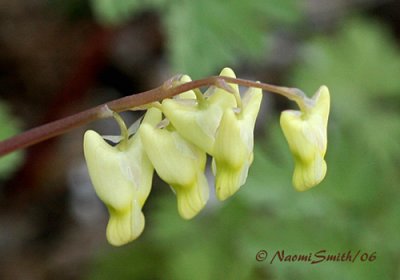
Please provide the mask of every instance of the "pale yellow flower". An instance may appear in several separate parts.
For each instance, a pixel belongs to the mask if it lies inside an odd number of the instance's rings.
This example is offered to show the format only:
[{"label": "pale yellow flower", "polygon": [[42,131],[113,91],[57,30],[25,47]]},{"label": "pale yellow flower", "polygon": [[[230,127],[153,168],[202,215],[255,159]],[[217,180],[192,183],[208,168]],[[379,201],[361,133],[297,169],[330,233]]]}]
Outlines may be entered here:
[{"label": "pale yellow flower", "polygon": [[[107,227],[107,239],[112,245],[119,246],[127,243],[137,238],[143,230],[145,222],[142,208],[150,192],[152,182],[153,168],[151,163],[144,151],[142,141],[139,135],[141,134],[141,127],[138,132],[129,139],[123,139],[120,143],[115,146],[110,145],[97,133],[91,130],[87,131],[84,136],[84,153],[87,164],[90,177],[98,197],[103,201],[109,210],[110,218]],[[146,114],[142,124],[156,125],[161,119],[161,112],[157,109],[150,109]]]},{"label": "pale yellow flower", "polygon": [[217,131],[213,156],[213,168],[216,178],[216,192],[218,200],[225,200],[236,192],[245,182],[247,178],[249,168],[253,160],[254,132],[255,122],[259,111],[262,98],[262,89],[250,88],[244,94],[242,101],[242,107],[235,110],[231,108],[225,109],[219,126]]},{"label": "pale yellow flower", "polygon": [[296,189],[300,191],[304,191],[320,183],[326,175],[327,167],[324,157],[327,149],[327,127],[330,105],[330,97],[328,88],[322,85],[313,98],[311,106],[305,111],[289,110],[282,112],[280,120],[281,127],[285,136],[295,161],[295,167],[293,177],[293,184]]}]

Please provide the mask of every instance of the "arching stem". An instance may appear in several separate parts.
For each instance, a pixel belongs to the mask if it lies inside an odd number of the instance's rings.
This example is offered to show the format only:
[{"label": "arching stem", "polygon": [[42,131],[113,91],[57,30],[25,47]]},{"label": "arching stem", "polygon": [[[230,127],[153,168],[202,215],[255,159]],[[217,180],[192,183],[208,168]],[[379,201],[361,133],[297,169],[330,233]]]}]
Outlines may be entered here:
[{"label": "arching stem", "polygon": [[177,78],[173,77],[162,85],[154,89],[114,100],[70,116],[33,128],[22,133],[0,142],[0,157],[17,150],[26,148],[33,145],[56,136],[63,134],[75,128],[82,126],[99,119],[113,117],[113,112],[120,112],[125,111],[154,102],[162,100],[187,91],[207,86],[215,86],[224,89],[229,92],[236,94],[232,87],[227,83],[237,84],[242,86],[260,88],[264,90],[284,96],[296,102],[301,110],[307,110],[310,105],[310,100],[299,89],[282,87],[241,79],[219,76],[214,76],[203,79],[192,81],[177,86],[173,85]]}]

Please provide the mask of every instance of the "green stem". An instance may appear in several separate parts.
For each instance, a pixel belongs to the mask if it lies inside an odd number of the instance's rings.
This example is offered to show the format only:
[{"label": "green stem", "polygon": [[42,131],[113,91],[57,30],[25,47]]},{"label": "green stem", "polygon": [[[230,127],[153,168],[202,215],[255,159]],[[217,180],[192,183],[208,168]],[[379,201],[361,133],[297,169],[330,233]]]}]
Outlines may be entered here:
[{"label": "green stem", "polygon": [[113,111],[113,116],[120,128],[121,134],[122,139],[118,146],[121,150],[125,150],[127,147],[128,140],[129,136],[128,134],[128,130],[124,121],[120,115],[118,113],[114,112]]}]

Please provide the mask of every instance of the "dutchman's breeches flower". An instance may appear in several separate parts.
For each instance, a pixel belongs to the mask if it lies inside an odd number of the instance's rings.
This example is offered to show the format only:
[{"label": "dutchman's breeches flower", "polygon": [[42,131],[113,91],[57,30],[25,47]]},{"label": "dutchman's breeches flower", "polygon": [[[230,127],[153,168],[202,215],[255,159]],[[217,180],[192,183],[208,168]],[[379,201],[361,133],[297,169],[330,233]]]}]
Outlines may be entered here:
[{"label": "dutchman's breeches flower", "polygon": [[190,219],[196,215],[205,205],[209,197],[209,187],[204,172],[206,161],[206,153],[180,136],[180,134],[170,125],[163,128],[156,127],[149,124],[142,124],[141,138],[144,145],[145,150],[157,173],[166,183],[170,185],[175,192],[177,197],[179,214],[186,219]]},{"label": "dutchman's breeches flower", "polygon": [[262,98],[262,91],[259,89],[251,88],[245,92],[242,101],[242,107],[237,110],[229,109],[225,110],[220,124],[216,134],[215,146],[214,150],[213,169],[216,176],[216,193],[219,200],[225,200],[236,192],[245,182],[247,178],[249,168],[253,160],[254,132],[255,121],[259,111]]},{"label": "dutchman's breeches flower", "polygon": [[330,105],[330,97],[328,88],[322,85],[311,101],[313,103],[305,110],[297,111],[293,110],[289,110],[282,112],[280,120],[281,127],[286,138],[290,149],[293,155],[295,162],[295,166],[293,178],[293,184],[297,190],[304,191],[316,185],[322,181],[325,176],[327,170],[327,166],[324,158],[327,148],[327,127]]},{"label": "dutchman's breeches flower", "polygon": [[[151,163],[144,151],[142,141],[139,135],[141,134],[141,127],[134,136],[129,139],[125,138],[116,146],[111,146],[97,133],[91,130],[87,131],[84,136],[84,152],[88,168],[89,174],[98,197],[104,202],[108,209],[110,216],[107,228],[107,238],[110,243],[116,246],[122,245],[135,239],[140,235],[144,228],[144,216],[142,212],[142,208],[150,192],[152,182],[153,168]],[[161,120],[161,112],[156,109],[150,109],[146,114],[142,124],[155,125]],[[120,127],[126,131],[126,127]]]},{"label": "dutchman's breeches flower", "polygon": [[[221,120],[224,110],[228,108],[232,108],[236,107],[235,97],[231,93],[219,88],[211,88],[203,96],[201,93],[197,95],[197,99],[165,99],[162,103],[163,112],[179,133],[183,137],[197,146],[207,153],[211,155],[213,154],[214,145],[216,132]],[[233,71],[229,68],[224,68],[219,75],[236,78],[236,77]],[[232,89],[238,91],[237,85],[230,85]],[[185,82],[189,81],[187,75]]]}]

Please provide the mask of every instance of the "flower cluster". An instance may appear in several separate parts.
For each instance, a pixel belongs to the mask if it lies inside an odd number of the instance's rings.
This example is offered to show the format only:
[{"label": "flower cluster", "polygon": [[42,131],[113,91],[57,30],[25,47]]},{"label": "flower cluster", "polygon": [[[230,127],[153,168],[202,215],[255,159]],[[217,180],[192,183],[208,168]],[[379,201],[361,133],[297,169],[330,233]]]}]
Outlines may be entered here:
[{"label": "flower cluster", "polygon": [[[211,86],[203,95],[199,90],[191,90],[150,106],[136,132],[131,136],[122,119],[115,113],[115,117],[121,128],[121,140],[114,146],[110,145],[97,133],[91,130],[86,132],[84,138],[84,152],[90,176],[96,193],[109,209],[110,218],[107,227],[107,239],[112,245],[119,246],[136,239],[144,229],[145,221],[142,208],[150,192],[154,170],[172,189],[176,195],[179,215],[185,219],[190,219],[197,215],[205,206],[209,197],[209,185],[204,173],[206,165],[207,154],[212,157],[212,170],[215,177],[215,190],[217,198],[222,201],[236,193],[245,183],[249,168],[253,161],[254,129],[262,98],[262,91],[258,88],[250,88],[241,95],[236,84],[228,84],[232,91]],[[286,111],[282,115],[281,124],[296,162],[294,177],[294,184],[297,189],[304,190],[320,182],[325,175],[326,165],[323,159],[326,149],[326,129],[329,106],[329,92],[323,86],[316,96],[309,112]],[[236,78],[234,72],[228,68],[224,68],[220,75],[226,77]],[[183,76],[179,83],[190,82],[189,76]]]}]

